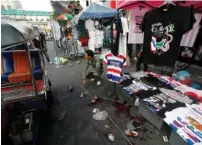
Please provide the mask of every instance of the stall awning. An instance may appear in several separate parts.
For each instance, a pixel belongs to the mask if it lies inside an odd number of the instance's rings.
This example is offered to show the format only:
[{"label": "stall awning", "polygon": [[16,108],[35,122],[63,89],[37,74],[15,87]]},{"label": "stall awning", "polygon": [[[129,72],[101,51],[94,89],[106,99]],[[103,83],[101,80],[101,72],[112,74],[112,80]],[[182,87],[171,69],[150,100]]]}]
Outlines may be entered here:
[{"label": "stall awning", "polygon": [[79,19],[83,19],[94,18],[104,18],[115,17],[117,13],[117,10],[115,9],[105,7],[96,3],[91,3],[93,4],[89,5],[81,15]]},{"label": "stall awning", "polygon": [[[133,5],[134,5],[139,2],[143,2],[151,6],[152,7],[157,7],[161,6],[164,2],[165,1],[151,1],[147,0],[143,1],[133,0],[134,1],[123,0],[119,0],[121,1],[117,1],[117,8],[127,8],[132,6]],[[201,4],[202,2],[200,1],[187,1],[179,2],[179,0],[173,0],[173,2],[178,3],[180,5],[185,6],[189,6],[194,5],[194,8],[198,8],[200,6],[201,8]]]}]

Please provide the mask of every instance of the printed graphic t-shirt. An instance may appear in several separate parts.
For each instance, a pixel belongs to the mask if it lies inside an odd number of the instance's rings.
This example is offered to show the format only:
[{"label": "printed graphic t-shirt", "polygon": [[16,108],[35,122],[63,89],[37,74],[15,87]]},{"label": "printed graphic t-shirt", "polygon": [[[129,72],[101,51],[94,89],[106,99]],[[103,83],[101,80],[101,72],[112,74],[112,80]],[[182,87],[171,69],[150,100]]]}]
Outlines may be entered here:
[{"label": "printed graphic t-shirt", "polygon": [[150,9],[146,7],[142,9],[139,8],[139,7],[135,7],[137,8],[131,9],[131,20],[129,24],[129,30],[128,43],[131,44],[143,44],[143,39],[144,35],[140,29],[140,25],[144,16],[146,12],[150,10]]},{"label": "printed graphic t-shirt", "polygon": [[121,78],[121,73],[123,66],[126,66],[126,61],[125,57],[121,55],[115,56],[111,53],[108,54],[107,53],[104,59],[104,63],[107,64],[107,79],[113,82],[119,82]]},{"label": "printed graphic t-shirt", "polygon": [[163,7],[154,9],[146,13],[144,17],[140,27],[144,34],[143,52],[142,57],[143,63],[148,64],[153,64],[166,66],[170,66],[174,64],[177,59],[180,44],[182,37],[182,35],[191,29],[195,20],[193,13],[191,8],[187,7],[177,6],[169,6],[167,10],[168,11],[163,11]]}]

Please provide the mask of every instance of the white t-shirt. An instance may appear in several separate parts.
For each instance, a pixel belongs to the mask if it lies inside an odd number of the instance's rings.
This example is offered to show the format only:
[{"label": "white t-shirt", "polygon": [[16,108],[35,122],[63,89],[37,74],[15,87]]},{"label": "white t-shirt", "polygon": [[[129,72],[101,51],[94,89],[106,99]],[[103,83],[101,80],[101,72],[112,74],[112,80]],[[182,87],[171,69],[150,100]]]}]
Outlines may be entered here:
[{"label": "white t-shirt", "polygon": [[123,34],[120,34],[119,39],[119,45],[118,49],[119,51],[119,55],[123,55],[125,58],[127,55],[127,35],[126,35],[128,31],[128,30],[127,26],[128,28],[127,19],[125,18],[121,18],[121,21],[123,30]]},{"label": "white t-shirt", "polygon": [[85,22],[85,26],[88,31],[94,31],[95,30],[94,21],[90,19],[89,19]]},{"label": "white t-shirt", "polygon": [[200,24],[199,24],[202,18],[202,14],[198,13],[197,13],[193,16],[195,16],[196,22],[194,24],[192,29],[183,35],[180,46],[191,47],[193,47],[196,40],[196,38],[198,34],[201,27]]},{"label": "white t-shirt", "polygon": [[121,20],[123,31],[123,35],[125,35],[129,32],[128,23],[126,18],[121,18]]},{"label": "white t-shirt", "polygon": [[129,30],[128,43],[131,44],[143,44],[143,39],[144,35],[140,29],[141,28],[139,28],[145,13],[150,10],[148,7],[146,7],[142,9],[139,8],[139,7],[135,7],[137,8],[131,9],[131,18],[129,26]]}]

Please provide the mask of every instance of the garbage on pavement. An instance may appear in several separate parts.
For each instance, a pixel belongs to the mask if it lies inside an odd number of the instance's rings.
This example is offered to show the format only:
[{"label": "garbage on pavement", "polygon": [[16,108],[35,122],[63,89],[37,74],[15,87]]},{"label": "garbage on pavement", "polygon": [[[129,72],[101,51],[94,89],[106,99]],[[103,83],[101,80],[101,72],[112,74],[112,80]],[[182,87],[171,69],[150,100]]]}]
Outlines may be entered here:
[{"label": "garbage on pavement", "polygon": [[107,116],[108,118],[108,113],[105,111],[101,111],[96,113],[93,115],[93,118],[96,120],[106,120]]},{"label": "garbage on pavement", "polygon": [[62,65],[68,62],[68,59],[60,57],[55,57],[54,59],[54,63],[57,65]]},{"label": "garbage on pavement", "polygon": [[116,138],[112,135],[114,134],[108,134],[108,136],[109,140],[114,141],[115,139]]},{"label": "garbage on pavement", "polygon": [[83,98],[84,97],[84,93],[81,93],[80,98]]},{"label": "garbage on pavement", "polygon": [[72,93],[73,91],[73,87],[71,85],[69,88],[69,93]]},{"label": "garbage on pavement", "polygon": [[64,120],[65,117],[67,112],[65,111],[61,112],[61,114],[59,116],[58,121],[60,121]]},{"label": "garbage on pavement", "polygon": [[164,142],[168,142],[168,137],[166,136],[162,136],[164,141]]},{"label": "garbage on pavement", "polygon": [[98,98],[96,97],[94,97],[91,101],[92,104],[95,104],[96,103]]},{"label": "garbage on pavement", "polygon": [[94,110],[93,108],[93,113],[97,113],[101,111],[97,108],[95,108]]},{"label": "garbage on pavement", "polygon": [[130,137],[137,137],[138,136],[138,132],[131,130],[128,129],[124,131],[125,135],[129,136]]}]

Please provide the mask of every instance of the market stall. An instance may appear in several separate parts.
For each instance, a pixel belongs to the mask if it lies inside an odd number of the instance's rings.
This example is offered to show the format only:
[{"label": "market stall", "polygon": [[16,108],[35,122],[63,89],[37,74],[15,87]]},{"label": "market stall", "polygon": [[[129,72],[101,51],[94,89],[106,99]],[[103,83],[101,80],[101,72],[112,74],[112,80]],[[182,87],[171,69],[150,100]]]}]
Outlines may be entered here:
[{"label": "market stall", "polygon": [[[187,105],[198,106],[195,104],[200,104],[202,101],[202,91],[187,86],[177,81],[170,77],[165,76],[151,72],[135,72],[131,73],[124,73],[119,85],[119,88],[125,92],[125,96],[131,100],[134,105],[138,106],[139,113],[158,129],[160,130],[163,128],[164,120],[169,124],[174,132],[179,128],[181,123],[177,121],[177,124],[175,119],[181,117],[185,117],[190,116],[190,113],[186,113],[186,111],[182,113],[178,112],[176,114],[175,110],[180,110],[180,108],[186,108]],[[172,145],[175,145],[177,141],[181,140],[177,135],[175,141],[173,141],[173,134],[176,135],[175,133],[171,133],[172,137],[170,142],[173,142]],[[193,140],[189,138],[191,141],[188,142],[188,144],[194,144],[200,141]],[[192,114],[191,118],[196,118],[197,115]],[[201,121],[194,121],[200,126]],[[176,124],[173,124],[174,119]],[[198,107],[198,108],[200,112],[200,107]],[[200,116],[197,118],[200,120]],[[182,131],[180,135],[183,135]],[[199,133],[199,138],[201,137]],[[187,141],[187,138],[184,140]],[[194,110],[197,112],[199,111]],[[172,115],[175,114],[175,116]]]},{"label": "market stall", "polygon": [[[78,14],[72,21],[72,23],[78,23],[79,39],[84,47],[86,46],[91,50],[95,52],[100,52],[103,46],[104,36],[104,26],[110,26],[113,18],[116,17],[117,11],[114,9],[108,8],[103,6],[96,3],[93,3],[90,5]],[[109,28],[107,29],[110,34],[110,30]],[[106,37],[109,39],[110,39],[110,37]]]},{"label": "market stall", "polygon": [[[193,59],[201,48],[200,36],[201,18],[198,10],[201,8],[201,3],[189,1],[184,3],[168,1],[162,2],[146,1],[142,2],[138,1],[118,1],[118,8],[131,8],[131,17],[129,27],[129,36],[128,43],[140,45],[141,55],[140,54],[141,62],[142,63],[147,65],[166,66],[173,68],[176,61],[178,60],[180,52],[180,46],[184,46],[188,47],[190,45],[197,47],[194,51]],[[108,62],[114,60],[114,55],[108,54],[105,58],[109,69],[107,70],[109,75],[117,79],[115,82],[120,79],[118,87],[124,92],[123,95],[126,95],[128,100],[132,102],[131,104],[138,105],[139,113],[157,128],[162,129],[164,122],[164,118],[166,118],[166,112],[168,112],[181,107],[186,107],[186,105],[199,104],[201,103],[202,91],[197,89],[188,82],[184,81],[176,81],[174,77],[169,77],[154,73],[149,71],[132,73],[122,73],[121,79],[116,76],[121,73],[124,60],[119,70],[116,65]],[[185,134],[185,142],[191,145],[196,144],[201,144],[201,135],[192,135],[199,132],[192,132],[184,130],[180,130],[183,135]],[[172,135],[170,138],[170,144],[175,145],[179,145],[180,137]],[[121,61],[118,55],[115,56],[117,60]],[[201,58],[197,60],[199,64],[202,60]],[[185,114],[175,114],[178,116],[182,116]],[[166,122],[169,124],[172,119]],[[172,129],[175,128],[171,125]],[[148,35],[144,35],[145,32]],[[197,123],[201,125],[199,121]],[[175,124],[175,126],[180,127]]]}]

